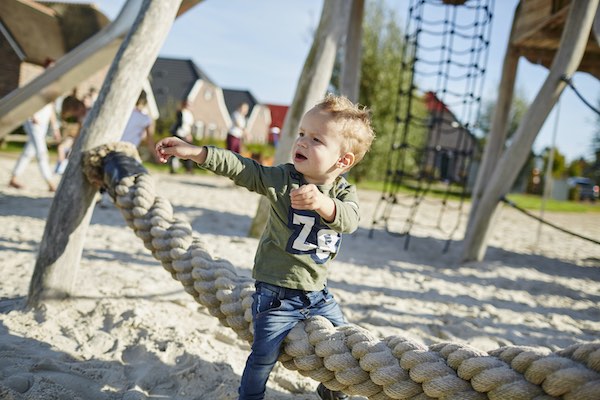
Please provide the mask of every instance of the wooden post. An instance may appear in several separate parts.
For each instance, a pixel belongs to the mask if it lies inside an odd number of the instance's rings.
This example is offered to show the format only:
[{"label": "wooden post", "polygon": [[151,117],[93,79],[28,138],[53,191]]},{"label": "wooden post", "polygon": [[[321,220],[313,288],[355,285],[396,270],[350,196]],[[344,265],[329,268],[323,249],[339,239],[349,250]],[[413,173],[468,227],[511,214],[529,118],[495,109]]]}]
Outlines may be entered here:
[{"label": "wooden post", "polygon": [[566,84],[562,79],[564,75],[571,76],[577,69],[583,57],[591,29],[593,20],[598,8],[599,0],[580,0],[572,2],[558,49],[545,82],[522,120],[510,146],[499,161],[484,191],[465,236],[462,259],[465,261],[482,260],[485,254],[490,227],[492,221],[500,199],[510,190],[520,170],[526,161],[532,145],[550,111],[556,103]]},{"label": "wooden post", "polygon": [[181,1],[144,0],[137,18],[127,37],[122,44],[109,71],[93,108],[86,119],[84,126],[70,156],[70,161],[56,193],[45,228],[29,291],[28,306],[35,307],[43,300],[69,297],[73,287],[81,257],[84,242],[94,206],[93,201],[97,190],[89,184],[83,175],[81,166],[82,152],[106,143],[119,141],[128,118],[142,87],[143,81],[147,76],[170,29]]},{"label": "wooden post", "polygon": [[599,7],[596,12],[593,24],[593,33],[597,44],[600,46],[600,7]]},{"label": "wooden post", "polygon": [[[332,75],[337,50],[346,31],[352,3],[344,0],[325,0],[323,6],[320,22],[311,48],[307,57],[300,77],[292,104],[286,115],[275,156],[275,165],[291,161],[291,153],[300,121],[303,115],[319,101],[325,94]],[[267,222],[269,206],[267,200],[262,196],[256,215],[253,220],[248,235],[255,238],[261,235]]]},{"label": "wooden post", "polygon": [[341,94],[346,96],[352,101],[356,103],[359,98],[359,94],[361,70],[362,44],[362,27],[364,11],[364,0],[353,0],[346,38],[344,56],[344,61],[342,65],[341,80]]},{"label": "wooden post", "polygon": [[512,27],[504,60],[501,79],[498,91],[498,96],[492,122],[491,130],[487,140],[476,180],[472,194],[472,200],[468,227],[469,226],[483,192],[498,161],[503,152],[508,131],[507,127],[509,120],[514,91],[519,58],[518,50],[512,44],[514,39],[516,23],[519,17],[519,6],[517,6],[514,14]]},{"label": "wooden post", "polygon": [[[59,59],[53,67],[46,70],[30,82],[23,86],[16,89],[0,99],[0,141],[35,112],[65,93],[81,82],[111,63],[122,43],[123,39],[129,31],[139,13],[143,0],[127,0],[116,19],[109,25]],[[177,15],[183,14],[202,0],[183,0]]]}]

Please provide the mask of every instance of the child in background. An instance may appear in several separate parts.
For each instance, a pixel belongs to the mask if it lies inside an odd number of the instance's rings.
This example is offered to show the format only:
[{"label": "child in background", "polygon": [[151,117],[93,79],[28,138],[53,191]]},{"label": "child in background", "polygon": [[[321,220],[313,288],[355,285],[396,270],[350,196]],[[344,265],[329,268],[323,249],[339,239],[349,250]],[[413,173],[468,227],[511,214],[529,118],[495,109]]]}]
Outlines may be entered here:
[{"label": "child in background", "polygon": [[[239,393],[239,400],[258,400],[264,398],[267,380],[279,356],[281,344],[288,333],[299,321],[318,315],[325,317],[336,327],[347,323],[338,305],[327,287],[327,276],[330,263],[339,250],[342,233],[350,233],[357,229],[359,220],[359,208],[356,190],[342,175],[363,158],[374,138],[368,111],[354,104],[344,97],[330,95],[306,113],[301,120],[298,136],[293,148],[293,162],[273,167],[263,166],[234,152],[213,147],[197,147],[175,137],[162,139],[156,146],[157,157],[164,163],[172,156],[192,160],[202,167],[232,179],[236,184],[266,196],[271,204],[268,223],[260,240],[254,262],[253,277],[256,281],[253,308],[254,339],[242,378]],[[348,397],[340,392],[332,392],[320,383],[317,392],[321,399],[343,399]]]},{"label": "child in background", "polygon": [[[56,191],[56,186],[53,181],[48,158],[48,150],[46,140],[46,135],[50,127],[55,140],[60,141],[61,136],[53,102],[51,102],[33,114],[24,124],[24,129],[27,135],[27,142],[13,169],[11,177],[8,186],[18,189],[23,188],[23,184],[18,179],[24,172],[31,159],[35,156],[41,173],[48,186],[48,190],[52,192]],[[54,60],[49,58],[44,61],[44,68],[49,69],[54,65]]]}]

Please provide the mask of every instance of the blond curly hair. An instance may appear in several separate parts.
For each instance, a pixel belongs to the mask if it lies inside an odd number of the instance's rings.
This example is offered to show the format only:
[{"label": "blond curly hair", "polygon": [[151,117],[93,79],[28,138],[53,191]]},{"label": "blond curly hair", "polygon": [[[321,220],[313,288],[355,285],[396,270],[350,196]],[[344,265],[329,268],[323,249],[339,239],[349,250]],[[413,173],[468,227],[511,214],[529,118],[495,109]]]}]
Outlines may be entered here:
[{"label": "blond curly hair", "polygon": [[367,151],[369,151],[372,143],[375,138],[375,134],[371,125],[370,112],[366,107],[352,102],[346,97],[332,94],[328,94],[322,101],[315,105],[314,109],[321,110],[330,113],[335,121],[340,124],[340,132],[344,138],[343,147],[343,152],[352,152],[355,157],[355,164],[362,160]]}]

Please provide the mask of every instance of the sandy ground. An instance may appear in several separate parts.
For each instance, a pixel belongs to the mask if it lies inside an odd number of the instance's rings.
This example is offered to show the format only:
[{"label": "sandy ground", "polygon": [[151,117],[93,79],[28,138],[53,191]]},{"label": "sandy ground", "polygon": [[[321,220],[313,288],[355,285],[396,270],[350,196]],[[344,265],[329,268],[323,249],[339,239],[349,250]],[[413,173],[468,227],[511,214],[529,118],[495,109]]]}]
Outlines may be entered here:
[{"label": "sandy ground", "polygon": [[[32,162],[27,171],[27,188],[19,190],[6,187],[15,156],[1,155],[0,164],[0,399],[124,399],[236,400],[237,386],[250,347],[188,296],[142,245],[116,208],[96,207],[87,236],[73,296],[67,301],[47,303],[37,310],[24,309],[30,279],[52,199]],[[448,231],[456,224],[457,210],[444,212],[439,227],[441,204],[429,199],[419,208],[407,250],[405,238],[388,234],[378,225],[369,236],[379,193],[360,192],[363,220],[357,233],[345,236],[341,251],[332,268],[330,285],[349,320],[380,336],[401,335],[429,345],[440,341],[463,342],[487,351],[505,345],[531,345],[557,349],[579,342],[600,339],[600,246],[545,227],[538,238],[538,223],[513,210],[504,207],[494,227],[485,261],[462,265],[458,262],[466,210],[447,253],[443,253]],[[249,275],[257,241],[246,237],[259,197],[214,175],[154,175],[160,195],[171,201],[177,213],[188,219],[213,256],[231,260],[241,274]],[[316,399],[315,382],[278,365],[270,380],[267,400]],[[600,239],[600,214],[565,214],[545,213],[552,222],[592,238]],[[391,230],[401,231],[409,209],[399,205],[391,212]]]}]

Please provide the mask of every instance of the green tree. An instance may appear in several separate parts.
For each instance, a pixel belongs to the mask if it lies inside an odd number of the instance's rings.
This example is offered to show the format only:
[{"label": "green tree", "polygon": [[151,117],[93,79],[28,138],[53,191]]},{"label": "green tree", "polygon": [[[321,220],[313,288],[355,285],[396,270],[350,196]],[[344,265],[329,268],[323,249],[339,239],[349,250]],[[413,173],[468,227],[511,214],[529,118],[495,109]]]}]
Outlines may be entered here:
[{"label": "green tree", "polygon": [[[511,138],[516,131],[528,108],[529,104],[522,89],[517,88],[511,105],[511,109],[509,114],[509,118],[506,146],[510,144]],[[482,112],[477,122],[478,129],[481,136],[480,143],[483,147],[491,130],[491,127],[496,106],[496,100],[484,102],[482,108]],[[529,190],[532,173],[535,167],[535,153],[531,151],[527,160],[520,172],[513,187],[514,190],[519,191]]]},{"label": "green tree", "polygon": [[[595,123],[595,127],[592,140],[592,147],[597,159],[600,157],[600,114],[596,114]],[[597,109],[600,110],[600,96],[597,101]]]},{"label": "green tree", "polygon": [[[523,90],[517,87],[511,106],[509,117],[508,130],[507,137],[509,141],[512,136],[516,131],[524,115],[529,107],[529,103],[526,98]],[[478,125],[480,132],[483,135],[482,140],[483,144],[491,130],[491,126],[493,118],[494,111],[496,107],[496,101],[492,100],[484,103],[482,112],[478,121]]]},{"label": "green tree", "polygon": [[[405,114],[407,101],[400,102],[404,109],[397,110],[401,80],[406,93],[410,83],[407,78],[409,71],[402,71],[404,37],[397,14],[382,1],[368,1],[363,22],[361,74],[359,102],[369,107],[371,111],[372,124],[376,134],[376,138],[370,151],[361,162],[350,171],[350,176],[358,181],[363,179],[380,180],[389,160],[394,139],[394,133],[397,127],[396,116]],[[411,148],[422,148],[426,137],[426,127],[411,127],[407,141],[411,144]],[[411,112],[414,117],[424,119],[426,114],[424,102],[418,101],[413,103]],[[338,62],[332,77],[331,89],[337,92],[340,70]],[[411,154],[405,168],[416,167],[418,154]],[[401,79],[403,73],[406,79]]]},{"label": "green tree", "polygon": [[569,164],[569,165],[567,169],[567,174],[572,177],[577,176],[583,176],[585,170],[588,169],[589,165],[587,161],[582,157],[578,159],[573,161]]},{"label": "green tree", "polygon": [[[551,169],[553,178],[563,178],[567,173],[566,159],[564,155],[560,152],[558,148],[554,148],[554,151],[552,167]],[[543,151],[543,157],[544,165],[542,173],[545,173],[547,170],[551,147],[546,147]]]},{"label": "green tree", "polygon": [[[600,184],[600,114],[597,114],[595,120],[595,128],[592,140],[592,147],[594,154],[594,161],[588,169],[587,175],[597,183]],[[597,101],[597,106],[596,108],[600,110],[600,96]]]}]

